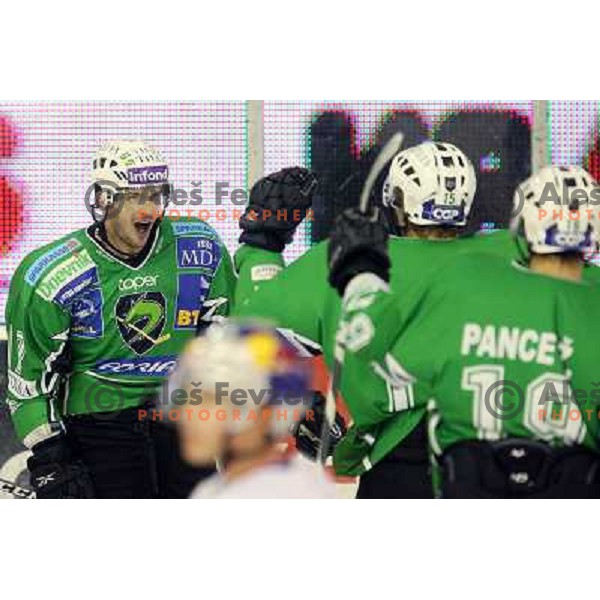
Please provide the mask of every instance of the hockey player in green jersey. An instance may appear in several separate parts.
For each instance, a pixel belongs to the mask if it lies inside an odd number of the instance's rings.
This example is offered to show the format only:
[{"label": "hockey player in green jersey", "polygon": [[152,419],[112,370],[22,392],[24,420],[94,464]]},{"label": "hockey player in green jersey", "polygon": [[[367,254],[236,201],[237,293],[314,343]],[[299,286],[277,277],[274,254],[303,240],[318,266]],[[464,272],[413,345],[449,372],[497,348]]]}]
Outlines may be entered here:
[{"label": "hockey player in green jersey", "polygon": [[[461,247],[461,252],[466,251],[473,254],[491,254],[497,256],[504,256],[508,259],[524,265],[527,264],[529,256],[525,242],[508,228],[491,231],[463,238],[464,243]],[[591,284],[600,285],[600,269],[597,263],[591,261],[598,259],[597,253],[591,253],[584,258],[582,278]],[[562,212],[564,218],[565,210],[552,203],[541,204],[541,210],[554,214],[558,219]],[[515,201],[515,213],[519,208],[521,202],[520,195]]]},{"label": "hockey player in green jersey", "polygon": [[144,400],[156,392],[170,371],[186,341],[195,335],[196,329],[228,314],[235,279],[229,254],[213,229],[203,222],[194,220],[172,221],[164,217],[163,208],[168,200],[168,166],[159,153],[142,142],[117,141],[102,146],[93,161],[94,194],[88,204],[96,222],[86,229],[76,231],[28,255],[13,275],[6,312],[8,332],[8,403],[16,433],[33,454],[27,463],[38,497],[126,497],[185,496],[203,473],[190,471],[179,461],[174,433],[159,423],[140,422],[138,411]]},{"label": "hockey player in green jersey", "polygon": [[[392,237],[390,244],[393,284],[401,289],[404,305],[410,311],[410,293],[420,282],[430,280],[452,253],[471,246],[472,241],[459,238],[467,221],[474,197],[476,185],[474,169],[465,154],[452,144],[427,142],[399,153],[392,162],[384,190],[384,200],[394,232],[404,237]],[[339,299],[327,282],[327,241],[318,244],[285,269],[280,252],[284,246],[270,247],[243,236],[240,241],[244,242],[235,256],[239,277],[236,292],[236,314],[271,318],[278,326],[289,329],[306,344],[318,349],[322,347],[329,367],[333,361],[331,350],[339,315]],[[392,413],[384,423],[378,418],[370,426],[352,427],[342,444],[345,449],[355,449],[340,460],[334,455],[337,473],[362,476],[357,497],[432,497],[425,425],[425,409],[417,411]],[[356,391],[402,406],[407,399],[379,380],[371,390],[359,386]],[[276,193],[272,201],[272,212],[286,207]],[[240,226],[244,232],[248,225],[243,219]],[[261,225],[253,221],[253,228]]]},{"label": "hockey player in green jersey", "polygon": [[[390,264],[385,229],[372,216],[351,208],[337,219],[329,246],[330,281],[343,297],[343,313],[336,341],[344,351],[341,389],[357,425],[374,423],[378,416],[384,422],[395,407],[378,397],[354,393],[358,386],[369,387],[377,378],[405,393],[409,411],[429,408],[429,442],[440,470],[441,492],[444,497],[600,497],[597,372],[600,361],[600,290],[582,279],[584,254],[597,250],[598,218],[590,197],[597,184],[580,168],[547,167],[520,185],[525,202],[512,227],[525,239],[529,256],[526,268],[494,256],[459,255],[432,281],[420,288],[413,313],[407,313],[396,289],[388,285]],[[540,208],[543,191],[548,184],[567,190],[570,200],[563,207],[567,214],[560,220]]]}]

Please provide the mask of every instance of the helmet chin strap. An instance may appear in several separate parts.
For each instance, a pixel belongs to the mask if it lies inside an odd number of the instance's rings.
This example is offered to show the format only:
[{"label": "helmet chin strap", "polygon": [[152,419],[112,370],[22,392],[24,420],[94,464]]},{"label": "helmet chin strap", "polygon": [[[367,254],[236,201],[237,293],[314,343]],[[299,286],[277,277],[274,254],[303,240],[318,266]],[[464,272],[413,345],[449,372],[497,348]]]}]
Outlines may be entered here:
[{"label": "helmet chin strap", "polygon": [[514,238],[515,243],[519,257],[517,263],[523,266],[528,268],[531,256],[531,251],[528,243],[526,241],[527,250],[524,249],[521,242],[521,236],[517,234]]},{"label": "helmet chin strap", "polygon": [[382,208],[385,222],[388,230],[391,234],[401,237],[406,236],[407,225],[408,223],[403,207],[392,204],[383,204]]}]

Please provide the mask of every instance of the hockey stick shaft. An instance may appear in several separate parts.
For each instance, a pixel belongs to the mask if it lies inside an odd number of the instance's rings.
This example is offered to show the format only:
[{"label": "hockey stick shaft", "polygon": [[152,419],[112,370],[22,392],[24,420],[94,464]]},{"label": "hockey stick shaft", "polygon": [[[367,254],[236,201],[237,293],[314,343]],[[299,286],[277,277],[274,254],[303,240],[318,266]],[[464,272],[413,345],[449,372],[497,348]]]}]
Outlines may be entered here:
[{"label": "hockey stick shaft", "polygon": [[[319,456],[320,462],[324,463],[327,457],[330,440],[330,426],[335,422],[336,408],[336,402],[344,359],[344,347],[340,340],[343,335],[340,321],[336,330],[334,345],[333,367],[326,396],[325,407],[325,417],[323,425],[322,440]],[[397,132],[388,141],[379,153],[368,174],[361,192],[359,207],[362,213],[366,213],[373,188],[377,179],[387,164],[398,152],[401,148],[404,137],[403,132]]]},{"label": "hockey stick shaft", "polygon": [[374,184],[384,168],[391,159],[397,154],[401,147],[403,142],[404,136],[402,132],[396,132],[384,146],[376,158],[369,172],[361,193],[359,209],[366,214],[369,201]]}]

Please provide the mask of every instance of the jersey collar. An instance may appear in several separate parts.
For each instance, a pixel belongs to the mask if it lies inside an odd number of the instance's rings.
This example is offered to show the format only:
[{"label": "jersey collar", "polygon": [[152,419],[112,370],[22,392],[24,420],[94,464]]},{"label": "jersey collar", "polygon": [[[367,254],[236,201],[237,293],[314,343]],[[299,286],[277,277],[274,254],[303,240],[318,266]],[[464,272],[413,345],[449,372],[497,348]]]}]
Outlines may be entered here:
[{"label": "jersey collar", "polygon": [[86,234],[88,238],[94,245],[98,251],[111,261],[135,271],[143,268],[154,251],[160,237],[162,220],[157,220],[150,238],[141,252],[133,257],[125,257],[110,245],[102,234],[101,225],[97,224],[92,225],[86,229]]}]

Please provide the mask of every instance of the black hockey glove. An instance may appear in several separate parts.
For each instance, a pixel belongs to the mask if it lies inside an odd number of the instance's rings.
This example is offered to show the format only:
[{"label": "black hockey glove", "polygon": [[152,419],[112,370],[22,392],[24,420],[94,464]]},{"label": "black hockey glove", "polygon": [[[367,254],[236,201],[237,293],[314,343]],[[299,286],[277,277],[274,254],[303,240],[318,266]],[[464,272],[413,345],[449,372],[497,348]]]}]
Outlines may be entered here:
[{"label": "black hockey glove", "polygon": [[291,242],[295,230],[305,217],[307,210],[311,206],[313,194],[318,184],[315,175],[306,169],[298,167],[284,169],[260,179],[252,188],[248,205],[239,222],[242,233],[238,241],[252,246],[275,252],[281,252],[287,244]]},{"label": "black hockey glove", "polygon": [[[297,448],[302,455],[309,459],[316,460],[320,450],[322,442],[321,438],[325,416],[325,398],[320,392],[314,392],[313,398],[313,402],[310,413],[297,423],[293,432]],[[345,434],[347,430],[345,423],[340,414],[336,412],[335,420],[329,429],[329,439],[327,451],[327,456],[331,456],[336,446]]]},{"label": "black hockey glove", "polygon": [[36,444],[32,449],[32,455],[27,462],[32,484],[38,499],[69,499],[94,498],[94,493],[92,482],[87,469],[82,462],[74,459],[64,436],[60,434]]},{"label": "black hockey glove", "polygon": [[355,208],[345,209],[336,219],[330,237],[328,252],[329,274],[329,282],[343,297],[346,286],[353,277],[364,272],[371,272],[383,280],[389,282],[390,261],[387,247],[388,235],[387,229],[380,219],[377,211],[372,210],[366,214]]}]

